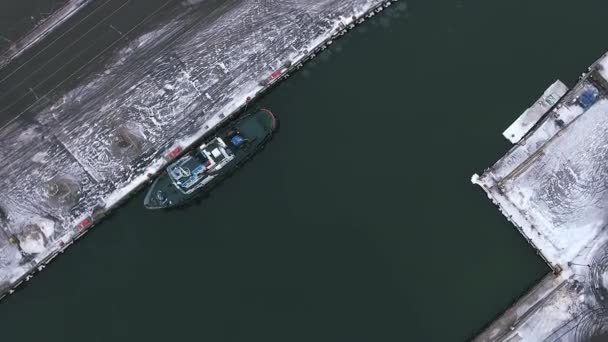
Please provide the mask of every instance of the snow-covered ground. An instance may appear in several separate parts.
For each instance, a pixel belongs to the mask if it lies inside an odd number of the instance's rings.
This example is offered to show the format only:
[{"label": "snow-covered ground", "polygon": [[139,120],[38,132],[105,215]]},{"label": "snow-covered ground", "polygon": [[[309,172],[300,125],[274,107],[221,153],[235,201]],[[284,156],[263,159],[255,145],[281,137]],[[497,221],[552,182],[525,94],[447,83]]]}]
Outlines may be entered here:
[{"label": "snow-covered ground", "polygon": [[184,1],[181,10],[154,29],[129,42],[128,46],[116,51],[103,68],[79,79],[79,83],[68,91],[44,96],[45,104],[37,104],[35,116],[18,117],[0,129],[0,185],[3,195],[0,199],[0,295],[19,284],[30,271],[40,268],[130,193],[144,184],[169,161],[167,155],[177,147],[184,149],[302,62],[325,42],[344,33],[364,16],[371,16],[390,4],[382,0],[232,0],[223,2],[210,14],[206,1]]},{"label": "snow-covered ground", "polygon": [[474,175],[472,181],[482,187],[507,218],[513,222],[520,231],[545,259],[558,275],[549,280],[555,290],[543,294],[544,298],[531,305],[526,297],[477,338],[481,341],[584,341],[608,333],[608,233],[605,228],[608,223],[608,94],[608,74],[604,68],[608,61],[606,54],[581,78],[580,82],[555,105],[537,125],[534,131],[528,134],[494,165],[480,176]]}]

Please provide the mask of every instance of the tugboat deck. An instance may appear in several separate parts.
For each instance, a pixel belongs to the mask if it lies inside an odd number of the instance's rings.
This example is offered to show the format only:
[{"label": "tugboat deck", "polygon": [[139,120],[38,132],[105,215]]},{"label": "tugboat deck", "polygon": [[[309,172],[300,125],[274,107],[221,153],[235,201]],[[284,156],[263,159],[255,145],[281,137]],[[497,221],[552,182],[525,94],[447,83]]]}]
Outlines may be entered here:
[{"label": "tugboat deck", "polygon": [[228,148],[221,138],[217,137],[207,144],[201,146],[194,152],[183,157],[173,164],[168,167],[168,173],[176,187],[185,194],[189,194],[198,188],[204,185],[213,178],[212,171],[220,169],[234,158],[233,154]]}]

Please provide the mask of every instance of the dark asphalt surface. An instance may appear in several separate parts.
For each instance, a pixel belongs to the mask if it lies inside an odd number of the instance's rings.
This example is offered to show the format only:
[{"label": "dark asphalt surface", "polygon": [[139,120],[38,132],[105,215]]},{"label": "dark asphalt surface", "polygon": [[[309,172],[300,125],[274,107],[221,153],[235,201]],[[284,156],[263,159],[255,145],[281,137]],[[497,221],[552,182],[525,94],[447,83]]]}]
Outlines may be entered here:
[{"label": "dark asphalt surface", "polygon": [[0,125],[4,125],[16,116],[35,112],[37,102],[53,93],[59,93],[71,85],[86,73],[90,73],[97,66],[102,65],[106,57],[125,45],[129,40],[147,30],[163,17],[172,13],[179,1],[169,0],[105,0],[93,2],[81,10],[53,32],[40,43],[20,56],[0,71]]},{"label": "dark asphalt surface", "polygon": [[70,0],[24,0],[16,1],[10,0],[0,1],[0,52],[9,47],[12,43],[20,38],[36,26],[40,21],[45,19]]}]

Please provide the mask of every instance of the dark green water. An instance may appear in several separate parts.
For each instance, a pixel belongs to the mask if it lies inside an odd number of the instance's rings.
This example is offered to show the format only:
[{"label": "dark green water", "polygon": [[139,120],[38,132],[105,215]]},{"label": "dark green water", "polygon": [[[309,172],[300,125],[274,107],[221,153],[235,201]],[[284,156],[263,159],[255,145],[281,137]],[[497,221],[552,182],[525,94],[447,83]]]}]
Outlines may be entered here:
[{"label": "dark green water", "polygon": [[469,183],[470,176],[497,160],[509,146],[499,133],[557,77],[570,83],[607,48],[601,32],[607,7],[598,2],[532,1],[411,1],[406,12],[394,8],[357,29],[260,101],[280,116],[281,129],[265,150],[200,204],[177,212],[147,212],[142,207],[142,193],[84,237],[29,284],[0,304],[1,337],[8,341],[373,341],[461,341],[471,337],[549,270],[479,189]]}]

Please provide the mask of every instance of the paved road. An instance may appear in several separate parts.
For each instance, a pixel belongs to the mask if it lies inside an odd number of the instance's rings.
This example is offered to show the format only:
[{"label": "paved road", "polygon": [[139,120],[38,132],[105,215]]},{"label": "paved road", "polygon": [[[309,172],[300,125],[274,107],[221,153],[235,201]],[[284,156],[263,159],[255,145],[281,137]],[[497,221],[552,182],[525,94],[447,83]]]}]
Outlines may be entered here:
[{"label": "paved road", "polygon": [[93,2],[67,21],[40,43],[4,68],[0,70],[0,126],[20,115],[35,112],[35,104],[51,92],[56,93],[74,83],[78,78],[91,71],[97,65],[101,65],[106,57],[111,55],[114,50],[123,47],[127,41],[153,26],[156,22],[176,8],[178,2],[174,0],[102,0]]}]

